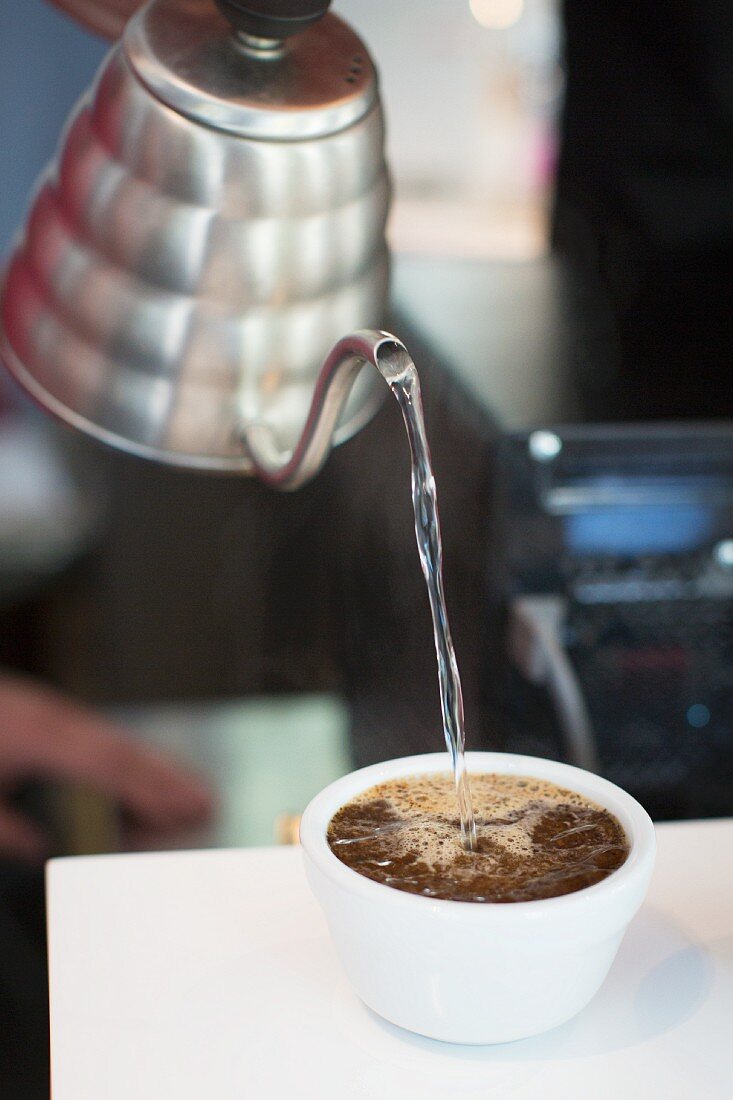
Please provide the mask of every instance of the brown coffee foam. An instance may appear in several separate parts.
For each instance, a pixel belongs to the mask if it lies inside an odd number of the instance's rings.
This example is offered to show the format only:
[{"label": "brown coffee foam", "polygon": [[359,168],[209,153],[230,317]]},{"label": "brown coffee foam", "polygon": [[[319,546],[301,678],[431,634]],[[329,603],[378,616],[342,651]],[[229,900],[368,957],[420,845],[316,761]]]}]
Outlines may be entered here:
[{"label": "brown coffee foam", "polygon": [[[459,855],[464,851],[458,826],[455,786],[451,775],[429,774],[381,783],[365,791],[350,801],[352,805],[365,804],[379,798],[388,800],[392,808],[403,820],[401,831],[402,848],[419,851],[424,861],[433,867],[444,864],[451,854]],[[531,832],[539,816],[547,807],[571,804],[600,809],[598,805],[578,794],[547,781],[501,774],[470,775],[471,793],[475,817],[483,836],[487,836],[517,856],[532,855]],[[537,802],[542,805],[512,825],[481,825],[484,818],[499,819],[511,814],[526,811]]]},{"label": "brown coffee foam", "polygon": [[[531,777],[496,774],[471,775],[470,783],[480,851],[468,855],[462,846],[453,776],[444,773],[407,777],[379,784],[361,793],[334,815],[329,830],[329,842],[339,858],[365,875],[402,889],[439,896],[466,896],[466,900],[482,900],[483,893],[471,894],[470,882],[487,884],[489,878],[496,880],[498,891],[523,877],[537,882],[550,876],[548,888],[560,893],[563,876],[576,875],[586,853],[579,850],[575,864],[570,853],[558,860],[556,846],[583,844],[599,814],[616,829],[620,844],[625,842],[622,828],[604,808],[574,791]],[[604,855],[609,836],[607,828],[603,843],[588,849],[592,857]]]}]

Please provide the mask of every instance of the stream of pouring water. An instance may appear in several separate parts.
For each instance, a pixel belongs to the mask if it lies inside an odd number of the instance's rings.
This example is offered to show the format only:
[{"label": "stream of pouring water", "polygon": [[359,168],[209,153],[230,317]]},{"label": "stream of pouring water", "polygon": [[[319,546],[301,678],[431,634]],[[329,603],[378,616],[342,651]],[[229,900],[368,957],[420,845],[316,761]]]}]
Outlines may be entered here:
[{"label": "stream of pouring water", "polygon": [[390,371],[380,367],[401,408],[409,440],[412,463],[412,491],[416,536],[420,559],[427,586],[433,623],[444,734],[453,767],[460,814],[462,838],[465,847],[470,850],[476,849],[476,831],[469,784],[465,762],[465,733],[462,688],[448,620],[442,573],[442,545],[435,484],[425,427],[419,379],[415,366],[407,356],[401,356],[398,370]]},{"label": "stream of pouring water", "polygon": [[331,445],[339,414],[358,374],[365,362],[375,366],[392,390],[402,411],[412,455],[412,489],[417,545],[428,592],[433,624],[444,735],[453,766],[464,847],[472,851],[476,849],[476,831],[465,761],[465,735],[462,690],[447,616],[442,573],[442,547],[434,478],[426,435],[419,380],[416,368],[404,345],[390,334],[373,330],[364,330],[345,337],[333,348],[321,369],[307,421],[296,447],[290,452],[281,452],[269,428],[257,422],[249,423],[243,431],[244,441],[256,472],[265,482],[283,489],[295,489],[319,470]]}]

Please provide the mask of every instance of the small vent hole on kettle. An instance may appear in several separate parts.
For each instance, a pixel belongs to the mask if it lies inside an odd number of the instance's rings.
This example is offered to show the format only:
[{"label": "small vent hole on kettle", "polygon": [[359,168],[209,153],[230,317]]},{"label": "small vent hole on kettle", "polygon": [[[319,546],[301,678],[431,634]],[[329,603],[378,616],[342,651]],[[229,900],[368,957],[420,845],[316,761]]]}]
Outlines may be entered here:
[{"label": "small vent hole on kettle", "polygon": [[346,82],[353,84],[357,82],[357,78],[361,75],[363,59],[361,55],[356,55],[352,60],[351,66],[349,70],[349,74],[345,78]]}]

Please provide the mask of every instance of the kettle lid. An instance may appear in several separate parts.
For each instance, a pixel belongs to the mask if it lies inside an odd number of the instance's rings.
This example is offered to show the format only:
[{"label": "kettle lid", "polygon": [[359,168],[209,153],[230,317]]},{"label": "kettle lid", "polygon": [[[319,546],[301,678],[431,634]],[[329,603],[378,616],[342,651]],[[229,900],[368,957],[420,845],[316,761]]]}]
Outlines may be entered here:
[{"label": "kettle lid", "polygon": [[[124,50],[132,69],[151,93],[179,114],[215,129],[254,139],[295,140],[320,137],[345,129],[367,114],[377,99],[377,75],[364,45],[352,29],[335,15],[325,13],[329,0],[312,0],[277,4],[246,0],[218,0],[221,11],[212,0],[152,0],[129,21],[123,37]],[[275,10],[268,23],[263,9]]]}]

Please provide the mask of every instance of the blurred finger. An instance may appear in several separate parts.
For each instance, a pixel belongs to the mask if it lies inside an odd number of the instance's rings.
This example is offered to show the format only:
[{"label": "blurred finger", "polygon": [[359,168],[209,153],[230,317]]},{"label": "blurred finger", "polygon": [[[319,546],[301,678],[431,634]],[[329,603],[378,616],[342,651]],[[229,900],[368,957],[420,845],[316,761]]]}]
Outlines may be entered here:
[{"label": "blurred finger", "polygon": [[165,755],[138,743],[132,736],[121,731],[94,713],[54,697],[54,706],[49,708],[47,733],[36,745],[36,759],[32,761],[34,773],[86,784],[121,802],[124,808],[152,824],[183,822],[197,823],[206,819],[211,812],[213,800],[211,792],[203,780]]},{"label": "blurred finger", "polygon": [[120,849],[124,851],[153,851],[161,848],[173,848],[177,849],[198,848],[209,841],[211,835],[202,832],[201,826],[184,823],[165,826],[145,824],[139,820],[123,819],[118,836]]},{"label": "blurred finger", "polygon": [[105,4],[97,0],[50,0],[54,5],[61,8],[80,22],[88,29],[108,39],[116,39],[122,32],[128,18],[142,4],[143,0],[106,0]]},{"label": "blurred finger", "polygon": [[49,842],[43,832],[25,816],[10,808],[4,804],[0,804],[0,854],[32,863],[42,862],[49,854]]}]

